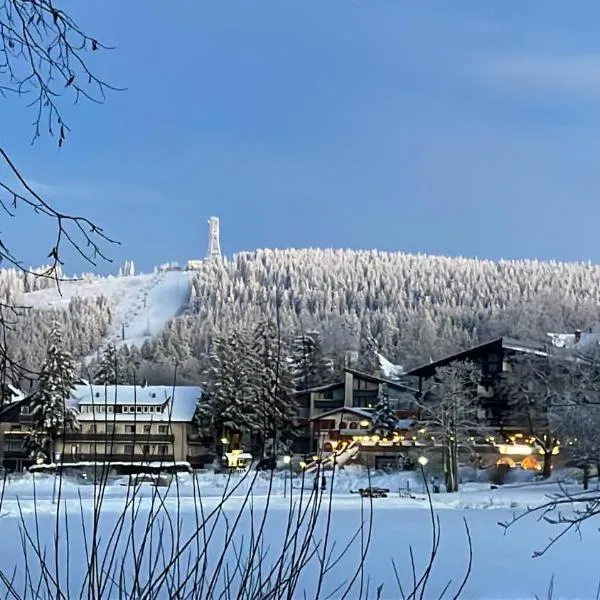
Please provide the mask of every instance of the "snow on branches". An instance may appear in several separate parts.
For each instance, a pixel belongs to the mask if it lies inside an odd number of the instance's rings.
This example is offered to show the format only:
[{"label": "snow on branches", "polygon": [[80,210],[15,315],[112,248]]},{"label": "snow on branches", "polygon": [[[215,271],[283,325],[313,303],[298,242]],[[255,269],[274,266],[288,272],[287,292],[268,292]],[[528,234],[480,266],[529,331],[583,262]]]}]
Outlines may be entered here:
[{"label": "snow on branches", "polygon": [[78,429],[77,415],[76,410],[68,406],[68,401],[75,386],[75,373],[70,353],[64,350],[60,325],[57,321],[52,321],[46,357],[42,365],[38,383],[39,386],[32,403],[32,414],[33,422],[31,430],[26,440],[26,445],[32,457],[40,461],[53,462],[57,439],[66,431]]}]

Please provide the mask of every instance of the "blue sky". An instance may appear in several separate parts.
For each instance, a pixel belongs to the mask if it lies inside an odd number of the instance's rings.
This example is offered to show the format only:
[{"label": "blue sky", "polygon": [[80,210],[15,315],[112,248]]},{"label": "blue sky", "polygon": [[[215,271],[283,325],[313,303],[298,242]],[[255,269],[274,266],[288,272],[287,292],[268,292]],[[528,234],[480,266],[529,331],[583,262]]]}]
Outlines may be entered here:
[{"label": "blue sky", "polygon": [[[207,217],[220,216],[224,253],[267,247],[352,247],[465,256],[600,261],[600,38],[595,27],[600,15],[600,3],[583,0],[574,7],[558,0],[540,3],[460,1],[402,2],[391,0],[214,1],[181,0],[168,12],[160,2],[109,0],[77,6],[75,14],[83,26],[117,50],[93,57],[97,72],[128,91],[110,94],[104,106],[63,103],[65,117],[73,131],[61,151],[47,138],[30,145],[32,113],[11,103],[0,114],[1,141],[30,180],[63,209],[89,216],[123,245],[105,248],[117,265],[100,265],[98,271],[111,272],[127,257],[144,269],[165,261],[202,257],[207,245]],[[49,249],[49,233],[43,220],[22,218],[10,224],[11,247],[28,263],[39,264]],[[85,268],[75,256],[66,266],[73,273]]]}]

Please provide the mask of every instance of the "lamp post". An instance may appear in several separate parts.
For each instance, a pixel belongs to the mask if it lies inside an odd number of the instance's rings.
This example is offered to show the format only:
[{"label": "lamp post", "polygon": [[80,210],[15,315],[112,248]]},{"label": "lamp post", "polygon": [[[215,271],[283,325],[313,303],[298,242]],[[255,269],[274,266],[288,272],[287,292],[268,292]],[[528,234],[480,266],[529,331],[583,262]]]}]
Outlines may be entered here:
[{"label": "lamp post", "polygon": [[417,461],[420,465],[424,483],[424,491],[426,494],[427,490],[427,483],[426,479],[425,466],[426,466],[428,462],[428,458],[424,456],[420,456]]},{"label": "lamp post", "polygon": [[[286,498],[287,490],[287,482],[288,474],[287,470],[285,471],[284,472],[284,499]],[[291,457],[288,455],[284,455],[283,460],[284,464],[291,469]],[[291,486],[291,472],[290,474],[290,488]]]},{"label": "lamp post", "polygon": [[220,441],[222,445],[222,449],[221,464],[225,466],[229,467],[229,461],[227,455],[226,457],[227,451],[227,447],[229,443],[229,441],[226,437],[222,437]]}]

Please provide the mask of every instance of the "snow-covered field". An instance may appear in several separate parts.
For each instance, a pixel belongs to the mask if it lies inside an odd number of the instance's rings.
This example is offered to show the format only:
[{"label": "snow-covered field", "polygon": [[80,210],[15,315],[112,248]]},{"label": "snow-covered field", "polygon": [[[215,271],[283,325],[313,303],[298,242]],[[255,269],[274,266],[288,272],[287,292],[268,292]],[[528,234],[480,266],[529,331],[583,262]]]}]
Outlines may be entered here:
[{"label": "snow-covered field", "polygon": [[[580,536],[573,532],[565,536],[543,556],[533,559],[532,554],[545,546],[550,536],[560,533],[558,527],[528,516],[506,531],[499,525],[530,506],[541,505],[558,489],[557,484],[514,484],[492,491],[487,484],[466,484],[458,495],[435,494],[433,506],[442,526],[439,554],[424,598],[437,598],[450,579],[454,580],[447,597],[454,595],[468,563],[467,542],[463,518],[469,526],[473,548],[473,570],[461,597],[469,599],[521,599],[545,596],[554,575],[554,598],[584,599],[595,598],[600,574],[597,569],[598,522],[584,523]],[[381,598],[401,599],[392,563],[393,559],[404,587],[410,589],[412,579],[409,549],[412,545],[418,572],[424,566],[431,549],[431,516],[416,476],[376,476],[370,483],[391,488],[390,497],[372,500],[372,532],[364,571],[369,583],[369,597],[376,598],[376,587],[383,585]],[[256,531],[266,510],[263,540],[266,563],[273,563],[280,557],[291,501],[300,502],[300,479],[292,484],[280,477],[270,483],[266,477],[254,482],[251,504],[244,499],[250,480],[245,480],[226,501],[212,537],[190,545],[191,555],[208,546],[208,561],[213,568],[224,546],[231,574],[248,549],[252,527]],[[32,476],[5,485],[0,522],[0,569],[9,574],[17,567],[16,583],[23,577],[24,559],[20,531],[22,518],[33,534],[36,513],[40,536],[49,547],[48,563],[52,562],[57,505],[52,503],[53,477],[37,475],[34,489]],[[180,524],[180,545],[194,533],[200,513],[206,516],[220,505],[224,492],[240,482],[219,474],[180,475],[178,487],[142,489],[138,507],[136,536],[138,549],[121,548],[110,555],[138,555],[153,503],[152,493],[160,493],[164,513]],[[99,494],[96,486],[63,482],[61,493],[61,517],[58,523],[62,569],[69,562],[69,578],[81,585],[86,553],[82,532],[82,522],[91,533],[94,499]],[[368,524],[371,504],[348,491],[369,485],[366,474],[349,469],[336,475],[331,501],[331,523],[328,543],[334,562],[358,530],[362,519]],[[341,598],[343,593],[334,589],[351,578],[360,559],[360,535],[332,568],[319,597]],[[114,483],[106,488],[99,525],[105,543],[124,508],[127,487]],[[302,574],[296,597],[315,598],[317,582],[315,559]],[[319,542],[324,543],[330,492],[325,493],[315,534]],[[400,498],[397,489],[405,489],[408,480],[417,499]],[[243,513],[232,539],[225,541],[239,512]],[[346,598],[359,598],[359,579]],[[37,562],[31,551],[28,558],[30,567]],[[71,597],[78,597],[79,592],[71,591]],[[64,527],[69,529],[68,544]],[[151,562],[145,558],[144,569]]]},{"label": "snow-covered field", "polygon": [[[67,306],[73,297],[94,297],[105,296],[109,301],[113,317],[112,328],[105,343],[114,342],[117,346],[121,343],[140,346],[147,339],[160,333],[168,321],[186,308],[189,302],[191,287],[190,272],[180,271],[159,271],[155,273],[123,277],[91,278],[60,283],[60,295],[56,287],[24,294],[23,300],[25,305],[41,309]],[[123,326],[125,336],[122,340]]]}]

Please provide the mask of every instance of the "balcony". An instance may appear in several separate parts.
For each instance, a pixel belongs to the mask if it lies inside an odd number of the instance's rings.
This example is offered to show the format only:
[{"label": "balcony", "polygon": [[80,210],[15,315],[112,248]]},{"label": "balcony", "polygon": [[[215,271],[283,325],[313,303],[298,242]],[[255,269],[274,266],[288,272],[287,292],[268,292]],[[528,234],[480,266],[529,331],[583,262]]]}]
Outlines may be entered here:
[{"label": "balcony", "polygon": [[203,438],[200,436],[196,434],[191,434],[187,436],[187,443],[193,445],[203,445]]},{"label": "balcony", "polygon": [[91,433],[75,432],[68,433],[65,437],[65,443],[97,442],[100,443],[136,443],[140,444],[145,443],[174,443],[174,434],[158,434],[136,433]]},{"label": "balcony", "polygon": [[64,464],[76,462],[81,462],[85,461],[106,463],[117,462],[174,462],[175,459],[173,454],[164,455],[152,454],[148,455],[138,454],[108,454],[78,453],[74,455],[65,452],[60,461]]},{"label": "balcony", "polygon": [[344,399],[336,400],[328,400],[314,399],[314,409],[326,410],[326,411],[335,409],[340,408],[344,406]]}]

